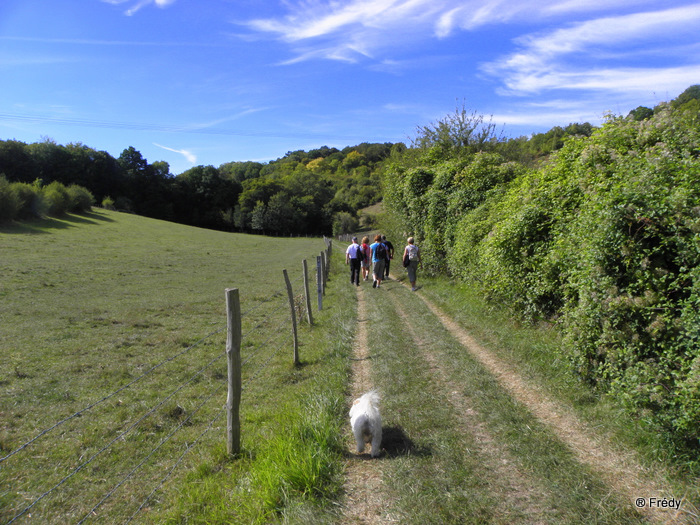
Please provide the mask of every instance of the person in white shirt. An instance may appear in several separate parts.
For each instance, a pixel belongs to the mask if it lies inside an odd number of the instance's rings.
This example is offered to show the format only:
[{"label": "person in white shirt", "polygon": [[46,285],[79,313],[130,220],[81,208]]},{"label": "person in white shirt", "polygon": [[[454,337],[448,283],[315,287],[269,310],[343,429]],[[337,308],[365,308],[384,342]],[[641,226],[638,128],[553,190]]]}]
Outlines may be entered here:
[{"label": "person in white shirt", "polygon": [[351,246],[350,244],[346,251],[346,264],[350,264],[351,273],[350,280],[351,284],[355,284],[359,286],[360,277],[363,254],[361,246],[357,243],[357,237],[353,237]]}]

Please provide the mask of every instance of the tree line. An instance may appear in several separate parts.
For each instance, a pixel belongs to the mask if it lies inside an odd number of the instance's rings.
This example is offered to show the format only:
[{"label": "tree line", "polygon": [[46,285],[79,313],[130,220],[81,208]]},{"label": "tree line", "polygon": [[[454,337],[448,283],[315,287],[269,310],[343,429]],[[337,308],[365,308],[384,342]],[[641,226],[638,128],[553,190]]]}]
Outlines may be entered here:
[{"label": "tree line", "polygon": [[[67,187],[81,187],[91,193],[97,205],[150,217],[202,227],[231,231],[263,233],[276,235],[305,234],[324,235],[357,229],[358,210],[381,199],[380,174],[384,161],[393,153],[403,148],[402,144],[361,144],[340,150],[325,146],[314,150],[289,152],[283,157],[271,162],[230,162],[218,166],[196,166],[176,176],[171,174],[168,163],[161,161],[150,163],[133,147],[126,148],[118,158],[80,143],[61,145],[51,140],[30,144],[14,140],[0,141],[0,173],[16,192],[19,183],[37,186],[59,183]],[[41,215],[42,210],[35,208],[36,214]]]},{"label": "tree line", "polygon": [[[626,116],[609,116],[601,127],[570,125],[571,134],[557,130],[539,137],[540,147],[533,147],[529,140],[500,138],[490,122],[462,110],[419,131],[415,148],[383,173],[384,202],[396,225],[394,235],[412,233],[422,247],[424,264],[431,272],[446,274],[478,288],[490,300],[507,306],[523,320],[549,322],[565,336],[560,358],[593,387],[622,401],[631,411],[661,427],[675,443],[698,459],[700,432],[700,86],[692,86],[673,101],[650,108],[635,108]],[[549,154],[540,155],[541,145],[552,145]]]}]

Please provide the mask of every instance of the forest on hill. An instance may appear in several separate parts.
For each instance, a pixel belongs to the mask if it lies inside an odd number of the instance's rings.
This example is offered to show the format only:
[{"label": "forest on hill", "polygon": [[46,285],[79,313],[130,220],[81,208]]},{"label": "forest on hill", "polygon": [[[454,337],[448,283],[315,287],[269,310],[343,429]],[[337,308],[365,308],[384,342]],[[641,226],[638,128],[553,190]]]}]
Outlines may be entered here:
[{"label": "forest on hill", "polygon": [[[218,230],[281,235],[330,235],[356,231],[360,222],[367,223],[371,218],[362,221],[361,210],[382,200],[381,175],[389,165],[404,162],[424,146],[422,139],[409,147],[402,143],[364,143],[339,149],[325,146],[308,151],[291,151],[279,159],[268,162],[242,161],[225,163],[217,167],[198,165],[178,175],[171,174],[168,163],[160,161],[150,163],[132,146],[126,147],[118,158],[80,143],[61,145],[49,139],[31,145],[15,140],[0,140],[0,176],[13,185],[19,213],[5,213],[0,220],[59,213],[81,208],[81,204],[54,203],[57,192],[76,191],[78,187],[92,193],[94,203],[103,207],[159,219]],[[562,146],[565,137],[579,134],[590,135],[594,127],[587,123],[553,128],[547,132],[509,140],[488,138],[506,157],[526,165],[531,165]],[[50,184],[50,198],[41,198]]]},{"label": "forest on hill", "polygon": [[[392,151],[401,150],[403,145],[365,143],[342,149],[323,147],[309,151],[294,151],[277,160],[265,163],[251,161],[226,163],[219,166],[196,166],[176,176],[172,175],[166,162],[160,161],[149,163],[134,146],[126,148],[118,158],[80,143],[61,145],[49,140],[32,144],[11,140],[0,141],[0,177],[13,184],[25,197],[50,184],[84,188],[92,194],[96,203],[104,207],[184,224],[228,231],[251,232],[278,235],[329,235],[335,230],[357,229],[357,210],[381,200],[379,170]],[[48,206],[28,206],[29,211],[39,216]]]}]

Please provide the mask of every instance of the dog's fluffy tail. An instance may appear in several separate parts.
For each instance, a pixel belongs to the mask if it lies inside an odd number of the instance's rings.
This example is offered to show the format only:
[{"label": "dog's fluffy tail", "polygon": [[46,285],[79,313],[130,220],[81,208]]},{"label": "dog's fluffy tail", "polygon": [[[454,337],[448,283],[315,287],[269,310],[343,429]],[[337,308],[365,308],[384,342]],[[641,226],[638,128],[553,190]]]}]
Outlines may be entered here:
[{"label": "dog's fluffy tail", "polygon": [[372,390],[364,394],[354,402],[350,412],[351,416],[356,411],[361,411],[366,412],[368,407],[373,407],[378,408],[380,400],[380,396],[377,390]]}]

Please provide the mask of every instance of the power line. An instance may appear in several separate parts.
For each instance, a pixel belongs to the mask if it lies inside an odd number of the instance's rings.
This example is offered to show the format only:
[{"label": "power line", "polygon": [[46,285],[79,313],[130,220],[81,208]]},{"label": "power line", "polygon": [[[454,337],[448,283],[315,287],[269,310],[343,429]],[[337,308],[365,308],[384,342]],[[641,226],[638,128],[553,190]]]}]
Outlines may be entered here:
[{"label": "power line", "polygon": [[330,138],[327,134],[303,132],[286,133],[228,129],[224,128],[170,125],[143,123],[135,123],[100,120],[78,119],[59,117],[38,116],[4,113],[0,113],[0,120],[43,123],[112,129],[174,133],[197,134],[252,137],[287,138],[305,138],[314,139],[356,141],[358,137],[334,135]]}]

